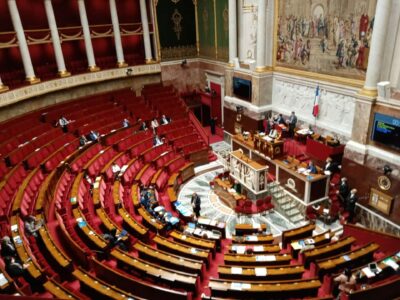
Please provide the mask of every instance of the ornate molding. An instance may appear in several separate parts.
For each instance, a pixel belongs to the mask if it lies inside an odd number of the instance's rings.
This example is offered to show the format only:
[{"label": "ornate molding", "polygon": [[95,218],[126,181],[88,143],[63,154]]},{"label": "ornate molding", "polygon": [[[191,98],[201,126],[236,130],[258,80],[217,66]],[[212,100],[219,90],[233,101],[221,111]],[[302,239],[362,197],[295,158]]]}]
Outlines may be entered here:
[{"label": "ornate molding", "polygon": [[[145,65],[133,66],[82,74],[47,81],[5,92],[0,94],[0,107],[4,107],[30,98],[46,94],[52,92],[77,86],[121,78],[131,77],[143,75],[161,73],[161,68],[160,64],[147,64]],[[129,75],[127,75],[128,70],[131,70]]]}]

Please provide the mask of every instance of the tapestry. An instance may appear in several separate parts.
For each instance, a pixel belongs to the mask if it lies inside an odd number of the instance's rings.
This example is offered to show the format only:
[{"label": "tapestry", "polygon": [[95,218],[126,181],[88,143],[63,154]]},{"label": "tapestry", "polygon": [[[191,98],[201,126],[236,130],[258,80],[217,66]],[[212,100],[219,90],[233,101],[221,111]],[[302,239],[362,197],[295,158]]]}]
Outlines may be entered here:
[{"label": "tapestry", "polygon": [[216,3],[216,13],[217,19],[216,17],[217,25],[217,59],[223,61],[229,61],[229,19],[228,0],[217,0]]},{"label": "tapestry", "polygon": [[278,15],[276,65],[286,67],[325,74],[358,79],[364,79],[367,67],[374,22],[375,9],[377,0],[279,0]]},{"label": "tapestry", "polygon": [[214,12],[215,14],[214,7],[214,0],[197,0],[198,4],[197,8],[198,18],[199,41],[200,51],[200,56],[214,59],[216,58],[215,31]]},{"label": "tapestry", "polygon": [[173,59],[178,59],[192,57],[197,56],[196,41],[195,6],[192,0],[161,0],[156,2],[157,18],[162,60]]}]

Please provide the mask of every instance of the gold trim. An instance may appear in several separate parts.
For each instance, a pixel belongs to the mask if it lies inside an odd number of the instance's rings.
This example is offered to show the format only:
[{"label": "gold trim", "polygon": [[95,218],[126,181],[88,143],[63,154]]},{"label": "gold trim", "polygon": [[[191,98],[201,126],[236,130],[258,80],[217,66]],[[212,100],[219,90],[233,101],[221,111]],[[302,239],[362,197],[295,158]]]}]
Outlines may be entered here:
[{"label": "gold trim", "polygon": [[195,6],[195,16],[196,34],[196,44],[197,56],[201,55],[200,54],[200,49],[199,34],[199,30],[198,13],[198,5],[197,1],[193,1],[193,2]]},{"label": "gold trim", "polygon": [[119,68],[127,67],[129,65],[124,61],[120,62],[117,62],[116,66]]},{"label": "gold trim", "polygon": [[5,92],[9,90],[9,87],[5,85],[1,84],[0,87],[0,93]]},{"label": "gold trim", "polygon": [[41,80],[35,76],[31,77],[26,77],[25,82],[26,80],[29,84],[33,85],[34,84],[40,83]]},{"label": "gold trim", "polygon": [[157,61],[161,61],[161,49],[160,42],[158,25],[157,10],[157,5],[155,2],[155,0],[152,1],[153,16],[154,20],[153,21],[154,26],[153,30],[155,35],[155,39],[157,48],[156,55],[156,59]]},{"label": "gold trim", "polygon": [[276,0],[274,2],[274,12],[273,39],[273,52],[272,67],[274,67],[276,66],[277,48],[277,42],[278,44],[277,38],[278,22],[279,6],[279,2],[280,1]]},{"label": "gold trim", "polygon": [[89,66],[88,69],[89,72],[97,72],[101,70],[98,66],[94,65],[95,66]]},{"label": "gold trim", "polygon": [[148,64],[152,64],[156,63],[156,61],[152,59],[145,59],[145,63]]},{"label": "gold trim", "polygon": [[255,69],[255,71],[260,73],[270,71],[272,71],[272,67],[268,66],[257,66]]},{"label": "gold trim", "polygon": [[63,71],[59,71],[58,74],[59,77],[62,78],[71,76],[71,73],[66,70],[61,70]]},{"label": "gold trim", "polygon": [[228,67],[234,68],[235,66],[236,65],[232,62],[229,62],[228,65]]},{"label": "gold trim", "polygon": [[357,93],[360,95],[369,97],[374,98],[376,98],[378,96],[378,92],[376,88],[372,88],[362,87],[362,89]]},{"label": "gold trim", "polygon": [[359,88],[362,88],[364,84],[364,80],[353,79],[344,77],[340,77],[331,75],[316,73],[308,71],[300,70],[278,66],[273,67],[273,71],[297,76],[304,77],[316,80],[325,81],[327,81],[331,83],[342,84],[347,86],[351,86]]},{"label": "gold trim", "polygon": [[214,17],[214,31],[215,47],[215,58],[218,59],[218,42],[217,31],[217,27],[216,4],[216,0],[213,0]]}]

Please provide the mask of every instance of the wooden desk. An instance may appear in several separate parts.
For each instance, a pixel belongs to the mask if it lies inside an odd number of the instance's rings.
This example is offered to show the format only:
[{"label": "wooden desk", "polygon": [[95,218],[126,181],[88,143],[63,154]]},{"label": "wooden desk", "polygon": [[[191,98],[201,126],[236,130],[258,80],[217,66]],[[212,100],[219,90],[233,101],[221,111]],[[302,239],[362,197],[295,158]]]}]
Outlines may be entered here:
[{"label": "wooden desk", "polygon": [[286,160],[273,160],[276,165],[276,181],[280,183],[283,187],[298,198],[306,203],[320,199],[328,196],[329,188],[329,176],[322,174],[311,174],[307,175],[299,173],[297,170],[300,166],[294,162],[289,162]]},{"label": "wooden desk", "polygon": [[116,299],[125,300],[129,298],[133,298],[135,297],[131,294],[121,290],[111,285],[109,285],[105,282],[95,277],[89,273],[80,268],[75,270],[72,274],[80,283],[80,288],[84,290],[90,290],[93,298],[99,297],[101,299],[109,298],[110,299]]},{"label": "wooden desk", "polygon": [[[188,300],[188,292],[184,291],[177,291],[158,284],[153,283],[142,280],[137,280],[137,277],[131,276],[125,271],[123,271],[118,268],[113,268],[93,258],[92,257],[91,263],[92,267],[91,269],[95,271],[96,275],[101,279],[124,290],[133,292],[135,299],[165,299],[184,300]],[[153,265],[148,267],[153,268]],[[155,280],[159,280],[156,277]]]},{"label": "wooden desk", "polygon": [[340,163],[344,152],[345,145],[331,146],[324,142],[318,141],[315,140],[311,138],[307,138],[306,145],[306,153],[311,156],[321,161],[325,161],[328,157],[330,157],[335,161]]},{"label": "wooden desk", "polygon": [[138,211],[139,215],[142,216],[144,225],[152,228],[156,231],[163,231],[164,227],[165,227],[163,223],[151,215],[145,208],[141,207],[137,209],[139,210]]},{"label": "wooden desk", "polygon": [[185,257],[192,259],[199,260],[205,262],[208,267],[210,255],[209,251],[200,248],[190,247],[180,243],[172,241],[159,235],[158,235],[153,238],[153,242],[157,243],[157,248],[169,252]]},{"label": "wooden desk", "polygon": [[187,273],[173,270],[157,265],[151,263],[135,257],[125,252],[123,252],[118,249],[111,250],[111,256],[116,259],[119,267],[124,268],[128,267],[130,269],[135,271],[142,275],[146,276],[159,281],[165,283],[174,288],[182,288],[188,291],[196,291],[198,283],[197,276]]},{"label": "wooden desk", "polygon": [[282,249],[277,245],[271,245],[265,244],[267,245],[247,244],[231,244],[233,245],[229,245],[228,251],[231,253],[238,254],[244,254],[249,251],[250,251],[255,254],[257,254],[279,253]]},{"label": "wooden desk", "polygon": [[266,266],[279,265],[289,265],[292,258],[291,254],[273,254],[251,255],[229,254],[224,254],[224,264],[235,265],[255,266],[262,265]]},{"label": "wooden desk", "polygon": [[202,268],[203,264],[202,260],[189,259],[178,255],[174,255],[168,252],[158,249],[154,249],[148,245],[145,244],[139,241],[133,247],[138,251],[139,257],[140,257],[166,267],[176,270],[189,273],[195,275],[202,275]]},{"label": "wooden desk", "polygon": [[222,238],[225,238],[225,233],[226,223],[222,222],[219,222],[215,220],[211,220],[203,217],[199,217],[197,221],[197,224],[207,229],[211,230],[215,230],[221,233]]},{"label": "wooden desk", "polygon": [[235,227],[235,232],[236,236],[249,235],[261,232],[265,232],[267,228],[267,226],[264,222],[263,224],[259,224],[255,225],[251,224],[236,224]]},{"label": "wooden desk", "polygon": [[400,287],[400,277],[395,277],[391,279],[379,284],[371,286],[366,287],[366,289],[357,290],[347,294],[348,300],[354,300],[377,299],[398,299]]},{"label": "wooden desk", "polygon": [[[328,232],[324,232],[317,235],[315,235],[311,237],[314,242],[315,243],[311,244],[314,247],[316,247],[324,245],[330,242],[332,237],[334,236],[334,232],[329,231]],[[305,242],[303,241],[305,240],[295,240],[297,241],[292,241],[290,245],[291,247],[291,253],[294,258],[297,258],[298,252],[304,248],[298,243],[301,241]]]},{"label": "wooden desk", "polygon": [[303,261],[307,268],[311,262],[318,259],[322,259],[336,255],[340,253],[348,252],[351,248],[351,245],[357,240],[353,237],[350,236],[339,240],[313,249],[307,250],[302,253]]},{"label": "wooden desk", "polygon": [[[317,268],[320,279],[324,275],[328,273],[338,272],[341,269],[345,267],[350,265],[353,267],[359,266],[369,262],[373,260],[373,253],[379,249],[379,245],[375,243],[370,243],[363,247],[356,250],[352,251],[324,260],[317,260],[316,263]],[[346,255],[351,259],[347,261],[344,257]]]},{"label": "wooden desk", "polygon": [[254,148],[264,155],[269,157],[272,159],[278,158],[283,156],[284,154],[283,148],[285,143],[281,140],[277,139],[269,139],[265,136],[258,135],[254,135]]},{"label": "wooden desk", "polygon": [[[321,282],[317,279],[310,279],[290,281],[265,282],[255,281],[257,282],[247,281],[236,282],[226,280],[210,279],[209,286],[212,296],[221,297],[225,298],[230,297],[244,299],[266,299],[266,294],[270,298],[286,299],[301,298],[312,296],[316,296],[321,285]],[[248,285],[243,286],[243,283]],[[240,290],[237,286],[240,285]]]},{"label": "wooden desk", "polygon": [[232,190],[232,184],[227,180],[222,180],[218,177],[213,180],[214,184],[214,192],[219,198],[219,199],[229,207],[233,209],[237,206],[237,201],[246,199],[246,197]]},{"label": "wooden desk", "polygon": [[232,238],[232,243],[251,244],[271,244],[274,242],[274,238],[272,234],[264,234],[262,235],[255,235],[237,236],[233,235]]},{"label": "wooden desk", "polygon": [[[227,266],[223,265],[218,267],[219,278],[223,279],[236,280],[266,281],[275,280],[280,280],[301,279],[302,276],[305,270],[304,266],[300,265],[293,265],[285,267],[270,267],[272,266],[265,267],[261,266],[253,267],[243,266],[245,267],[239,267]],[[259,269],[265,269],[266,275],[262,274],[262,270]]]},{"label": "wooden desk", "polygon": [[120,207],[118,210],[118,214],[122,217],[123,221],[123,225],[124,224],[127,231],[134,236],[140,239],[147,240],[149,237],[149,232],[148,228],[147,228],[141,224],[128,213],[124,207]]},{"label": "wooden desk", "polygon": [[315,228],[315,224],[310,224],[300,227],[282,232],[282,248],[286,248],[288,244],[289,244],[293,241],[301,239],[307,237],[311,237],[313,232]]},{"label": "wooden desk", "polygon": [[214,256],[215,255],[216,247],[216,243],[215,241],[211,241],[206,239],[198,238],[188,235],[182,233],[176,230],[172,230],[174,231],[170,232],[169,236],[173,238],[174,240],[186,245],[199,248],[212,252]]},{"label": "wooden desk", "polygon": [[47,292],[51,293],[56,299],[74,299],[79,300],[79,296],[75,295],[53,279],[50,279],[44,283],[43,286]]}]

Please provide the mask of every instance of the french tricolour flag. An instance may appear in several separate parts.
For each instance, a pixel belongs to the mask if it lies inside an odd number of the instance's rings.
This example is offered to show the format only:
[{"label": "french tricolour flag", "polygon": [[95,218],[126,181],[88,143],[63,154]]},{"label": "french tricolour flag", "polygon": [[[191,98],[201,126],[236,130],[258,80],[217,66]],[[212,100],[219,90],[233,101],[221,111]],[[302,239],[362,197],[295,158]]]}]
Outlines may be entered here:
[{"label": "french tricolour flag", "polygon": [[315,96],[313,109],[312,113],[315,118],[318,116],[319,112],[319,105],[320,93],[320,89],[318,85],[316,88],[316,91]]}]

